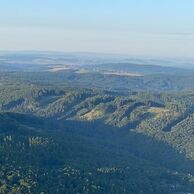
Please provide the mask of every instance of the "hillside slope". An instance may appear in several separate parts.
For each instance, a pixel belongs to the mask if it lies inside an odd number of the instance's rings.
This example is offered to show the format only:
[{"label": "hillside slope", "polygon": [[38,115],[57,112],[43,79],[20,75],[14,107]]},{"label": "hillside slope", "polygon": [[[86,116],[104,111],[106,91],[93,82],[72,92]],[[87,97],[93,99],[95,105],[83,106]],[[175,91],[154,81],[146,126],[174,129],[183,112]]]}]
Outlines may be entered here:
[{"label": "hillside slope", "polygon": [[[63,123],[59,125],[34,117],[26,115],[11,113],[2,113],[0,116],[0,150],[1,156],[0,165],[1,180],[0,190],[2,194],[7,193],[77,193],[120,193],[175,193],[179,191],[193,191],[193,176],[188,173],[188,169],[184,168],[178,169],[183,164],[188,167],[191,163],[171,150],[171,148],[140,136],[122,134],[109,129],[105,134],[102,130],[92,129],[93,125],[89,127],[83,126],[83,124]],[[163,152],[167,149],[178,166],[173,170],[173,163],[170,165],[171,159],[164,158],[165,163],[159,163],[163,154],[159,157],[154,149],[148,150],[152,146]],[[54,124],[55,130],[51,125]],[[130,142],[133,138],[134,142]],[[139,148],[135,148],[138,144]]]},{"label": "hillside slope", "polygon": [[[193,117],[194,111],[193,107],[194,97],[193,92],[183,93],[167,93],[134,92],[127,95],[123,95],[113,92],[102,91],[87,89],[60,88],[23,85],[14,87],[10,86],[0,89],[0,107],[1,159],[1,172],[4,177],[1,182],[2,193],[13,192],[17,190],[21,193],[39,192],[52,193],[63,193],[64,191],[84,193],[87,191],[91,193],[106,193],[110,191],[116,193],[159,193],[193,192],[194,161]],[[44,185],[49,185],[51,190],[46,189]],[[56,188],[52,183],[58,184]],[[77,179],[81,180],[78,185]],[[29,178],[25,178],[30,173]]]}]

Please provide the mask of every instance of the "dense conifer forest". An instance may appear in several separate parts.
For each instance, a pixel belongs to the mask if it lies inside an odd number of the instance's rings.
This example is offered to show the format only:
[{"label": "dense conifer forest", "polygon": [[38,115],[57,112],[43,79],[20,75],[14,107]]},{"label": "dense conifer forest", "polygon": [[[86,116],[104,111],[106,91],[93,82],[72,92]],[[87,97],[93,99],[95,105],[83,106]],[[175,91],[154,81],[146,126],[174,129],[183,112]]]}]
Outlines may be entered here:
[{"label": "dense conifer forest", "polygon": [[[154,194],[158,193],[167,194],[194,193],[194,98],[193,83],[194,77],[191,72],[186,70],[182,72],[178,69],[170,68],[157,68],[149,73],[150,66],[137,67],[137,72],[145,75],[137,76],[122,75],[115,64],[91,66],[84,67],[84,73],[78,73],[81,69],[71,69],[54,72],[47,71],[41,66],[36,66],[39,70],[33,69],[26,71],[19,69],[11,70],[2,66],[0,74],[0,193],[5,194],[55,194],[119,194],[123,193],[130,194]],[[127,71],[132,71],[136,66],[121,64],[118,68],[123,68]],[[110,71],[106,75],[101,72]],[[114,71],[118,73],[109,74]]]}]

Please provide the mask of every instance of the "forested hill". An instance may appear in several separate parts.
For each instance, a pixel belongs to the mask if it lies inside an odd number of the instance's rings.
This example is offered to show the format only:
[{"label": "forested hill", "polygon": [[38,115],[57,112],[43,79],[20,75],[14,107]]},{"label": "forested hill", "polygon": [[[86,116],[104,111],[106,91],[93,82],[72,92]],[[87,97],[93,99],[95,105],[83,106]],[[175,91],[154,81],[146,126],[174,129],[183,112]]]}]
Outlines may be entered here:
[{"label": "forested hill", "polygon": [[104,90],[114,91],[122,93],[127,93],[130,91],[149,91],[153,92],[186,91],[194,89],[194,70],[192,67],[193,60],[182,60],[178,59],[174,60],[160,59],[155,60],[147,59],[138,59],[114,56],[96,55],[69,53],[49,53],[45,52],[41,53],[35,52],[24,52],[8,53],[0,53],[0,86],[14,83],[21,84],[25,83],[45,86],[46,87],[51,86],[66,87],[70,86],[75,88],[86,88]]},{"label": "forested hill", "polygon": [[[96,79],[100,74],[90,74],[84,82],[82,74],[81,81],[76,77],[77,73],[69,71],[57,73],[11,72],[1,73],[0,84],[0,193],[4,194],[11,193],[19,193],[23,194],[38,193],[50,194],[57,193],[83,193],[99,194],[142,193],[148,194],[163,193],[170,193],[174,194],[185,193],[192,193],[194,189],[194,137],[193,133],[194,125],[194,96],[192,81],[190,90],[177,91],[180,85],[174,84],[178,88],[174,90],[164,88],[159,92],[158,82],[150,81],[151,86],[141,82],[142,86],[137,86],[140,90],[129,89],[117,89],[108,84],[109,78],[119,80],[118,86],[123,84],[117,75],[105,75],[100,83]],[[147,87],[151,88],[152,83],[156,85],[156,91],[145,91]],[[125,87],[130,88],[133,84],[130,78],[127,83]],[[138,78],[133,78],[135,84]],[[88,81],[90,77],[94,82]],[[172,84],[171,80],[166,82]],[[83,85],[89,87],[79,87]]]},{"label": "forested hill", "polygon": [[[39,192],[51,193],[56,192],[56,188],[51,182],[55,182],[60,193],[66,190],[84,193],[86,188],[91,193],[106,193],[111,190],[115,193],[140,193],[175,193],[179,191],[192,191],[194,169],[193,165],[194,153],[193,121],[194,111],[194,93],[163,93],[138,92],[125,95],[98,90],[65,88],[59,89],[24,85],[22,86],[9,86],[0,90],[0,105],[1,109],[0,120],[1,146],[1,172],[3,176],[1,184],[2,193],[18,191],[22,193]],[[51,190],[46,190],[49,183]],[[109,177],[110,182],[104,181]],[[78,177],[82,177],[80,182]]]},{"label": "forested hill", "polygon": [[93,123],[97,126],[102,123],[108,126],[117,128],[121,130],[126,130],[144,134],[153,137],[158,140],[166,142],[173,147],[179,152],[185,154],[187,158],[194,159],[193,138],[194,96],[193,92],[183,93],[164,93],[158,94],[147,92],[133,93],[126,95],[118,95],[117,93],[113,93],[86,89],[64,89],[44,88],[32,86],[23,87],[7,87],[0,90],[0,108],[2,112],[10,112],[30,114],[39,117],[61,121],[75,121]]},{"label": "forested hill", "polygon": [[11,193],[20,193],[24,194],[29,193],[59,193],[91,193],[96,194],[119,193],[154,193],[179,193],[179,191],[189,192],[194,189],[193,182],[193,172],[194,174],[193,162],[177,152],[168,145],[145,136],[128,131],[119,131],[114,128],[101,124],[100,128],[94,123],[87,123],[73,121],[63,122],[47,120],[25,114],[11,113],[0,113],[0,151],[1,155],[0,166],[1,181],[0,190],[2,194]]},{"label": "forested hill", "polygon": [[21,84],[26,83],[36,85],[41,85],[46,87],[50,86],[59,87],[68,87],[70,86],[74,88],[86,88],[102,90],[106,90],[118,92],[123,93],[127,93],[133,91],[168,92],[174,91],[175,92],[180,91],[184,91],[193,90],[194,88],[193,81],[194,83],[194,73],[191,72],[179,74],[176,74],[176,72],[168,74],[157,74],[141,75],[128,72],[94,72],[88,72],[86,71],[66,69],[67,70],[52,72],[45,71],[31,72],[22,72],[18,71],[6,72],[0,72],[0,84],[5,86],[8,84],[12,85],[13,83],[17,84]]}]

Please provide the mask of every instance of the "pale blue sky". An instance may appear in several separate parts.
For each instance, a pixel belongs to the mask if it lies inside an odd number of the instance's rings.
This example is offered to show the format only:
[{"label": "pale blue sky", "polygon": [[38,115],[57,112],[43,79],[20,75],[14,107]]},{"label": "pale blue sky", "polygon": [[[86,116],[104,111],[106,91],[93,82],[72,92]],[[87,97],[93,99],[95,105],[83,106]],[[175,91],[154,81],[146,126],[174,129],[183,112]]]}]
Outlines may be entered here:
[{"label": "pale blue sky", "polygon": [[161,56],[178,56],[189,57],[193,56],[194,50],[194,0],[67,0],[0,0],[0,50],[41,50],[95,52],[116,53],[120,53],[132,55]]}]

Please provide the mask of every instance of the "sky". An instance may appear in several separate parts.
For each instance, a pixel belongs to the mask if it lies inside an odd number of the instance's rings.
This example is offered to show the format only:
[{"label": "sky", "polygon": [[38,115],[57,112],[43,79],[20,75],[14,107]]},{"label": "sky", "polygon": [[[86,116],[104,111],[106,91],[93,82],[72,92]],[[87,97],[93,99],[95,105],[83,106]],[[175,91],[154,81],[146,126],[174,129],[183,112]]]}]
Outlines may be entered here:
[{"label": "sky", "polygon": [[0,0],[0,50],[33,50],[54,51],[77,52],[88,52],[113,53],[144,56],[170,56],[193,57],[194,53],[194,0],[16,0]]}]

